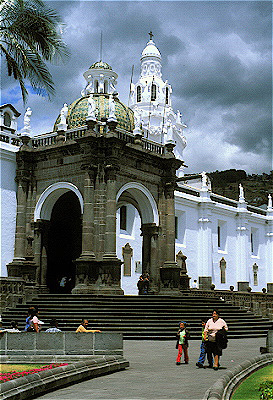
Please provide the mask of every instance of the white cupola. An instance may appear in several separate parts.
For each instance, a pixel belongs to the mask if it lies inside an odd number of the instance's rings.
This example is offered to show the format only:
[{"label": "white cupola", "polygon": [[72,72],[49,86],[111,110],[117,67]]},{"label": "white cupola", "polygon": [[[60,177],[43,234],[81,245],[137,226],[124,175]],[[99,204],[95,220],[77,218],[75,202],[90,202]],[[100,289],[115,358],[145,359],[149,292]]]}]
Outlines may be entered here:
[{"label": "white cupola", "polygon": [[116,84],[117,84],[116,80],[118,76],[112,69],[110,65],[103,61],[99,61],[91,65],[90,67],[83,75],[87,82],[85,88],[81,91],[82,96],[85,96],[96,93],[111,94],[117,94],[116,89]]}]

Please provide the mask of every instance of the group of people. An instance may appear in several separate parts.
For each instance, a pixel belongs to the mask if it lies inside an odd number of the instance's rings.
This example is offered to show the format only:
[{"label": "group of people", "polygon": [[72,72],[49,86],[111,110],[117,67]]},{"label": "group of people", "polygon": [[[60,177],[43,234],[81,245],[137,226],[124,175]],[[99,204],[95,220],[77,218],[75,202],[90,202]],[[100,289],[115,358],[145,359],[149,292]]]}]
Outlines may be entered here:
[{"label": "group of people", "polygon": [[[26,317],[25,326],[23,332],[34,332],[38,333],[43,329],[44,322],[39,319],[39,312],[38,307],[30,307],[28,310],[27,319]],[[94,333],[97,332],[102,332],[97,329],[87,329],[89,323],[87,318],[83,318],[80,324],[76,330],[76,333],[81,332],[85,333],[90,332]],[[2,323],[0,320],[0,333],[8,332],[13,333],[17,333],[22,332],[18,328],[18,323],[13,320],[10,324],[10,328],[2,328]],[[62,332],[58,326],[58,322],[56,318],[52,318],[49,323],[49,328],[44,331],[50,333]]]},{"label": "group of people", "polygon": [[[227,337],[227,333],[228,327],[225,321],[221,318],[218,310],[214,308],[211,319],[201,321],[202,325],[202,341],[200,347],[200,354],[199,359],[196,365],[199,368],[205,368],[204,363],[207,355],[208,364],[208,368],[212,368],[215,370],[219,370],[219,359],[222,354],[222,350],[226,348],[228,340]],[[184,354],[184,361],[187,365],[189,361],[188,350],[188,343],[190,336],[186,321],[181,321],[179,324],[179,329],[176,335],[177,339],[176,347],[178,350],[178,354],[176,360],[176,365],[180,365],[183,352]]]},{"label": "group of people", "polygon": [[147,273],[145,274],[140,275],[139,279],[137,283],[138,293],[140,295],[144,295],[148,294],[150,285],[150,281],[149,274]]}]

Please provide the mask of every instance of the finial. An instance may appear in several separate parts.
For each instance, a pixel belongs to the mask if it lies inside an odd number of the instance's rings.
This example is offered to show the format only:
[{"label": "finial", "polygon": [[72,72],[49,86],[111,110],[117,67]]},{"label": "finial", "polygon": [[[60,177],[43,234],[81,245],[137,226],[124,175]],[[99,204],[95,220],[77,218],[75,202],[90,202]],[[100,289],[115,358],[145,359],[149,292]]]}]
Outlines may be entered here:
[{"label": "finial", "polygon": [[101,31],[100,46],[100,61],[102,61],[102,31]]},{"label": "finial", "polygon": [[154,36],[151,30],[148,34],[150,35],[150,40],[152,40],[153,36]]}]

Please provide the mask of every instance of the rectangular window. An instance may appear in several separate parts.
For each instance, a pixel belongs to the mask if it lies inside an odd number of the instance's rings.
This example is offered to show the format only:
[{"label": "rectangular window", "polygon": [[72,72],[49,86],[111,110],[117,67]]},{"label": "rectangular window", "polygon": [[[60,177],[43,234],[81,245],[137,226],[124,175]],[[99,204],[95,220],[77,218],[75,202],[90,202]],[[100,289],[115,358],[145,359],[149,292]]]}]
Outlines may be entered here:
[{"label": "rectangular window", "polygon": [[251,254],[254,256],[258,256],[259,242],[259,232],[257,228],[251,228],[250,239],[251,250]]},{"label": "rectangular window", "polygon": [[218,250],[225,251],[226,251],[227,232],[227,225],[226,221],[218,220],[217,229],[217,242]]},{"label": "rectangular window", "polygon": [[177,215],[175,217],[175,235],[176,243],[181,244],[185,244],[184,241],[185,241],[186,223],[186,213],[182,211],[178,210],[177,213]]},{"label": "rectangular window", "polygon": [[120,230],[126,230],[127,224],[127,210],[126,206],[121,206],[120,209]]},{"label": "rectangular window", "polygon": [[218,244],[218,248],[221,248],[221,228],[218,224],[217,231],[217,236]]}]

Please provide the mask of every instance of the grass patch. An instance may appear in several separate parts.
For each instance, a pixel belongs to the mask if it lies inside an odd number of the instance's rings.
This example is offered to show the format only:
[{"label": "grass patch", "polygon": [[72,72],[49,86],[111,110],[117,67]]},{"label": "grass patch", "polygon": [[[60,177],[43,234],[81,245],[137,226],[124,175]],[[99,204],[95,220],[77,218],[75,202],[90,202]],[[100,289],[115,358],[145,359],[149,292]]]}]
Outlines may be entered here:
[{"label": "grass patch", "polygon": [[25,371],[38,368],[42,368],[44,365],[48,365],[46,364],[0,364],[0,372],[3,373],[14,371],[18,372]]},{"label": "grass patch", "polygon": [[258,370],[245,379],[239,386],[235,391],[232,396],[231,400],[259,400],[261,392],[259,390],[260,385],[264,382],[273,380],[273,364],[272,364]]},{"label": "grass patch", "polygon": [[2,383],[31,374],[38,373],[39,373],[46,370],[50,370],[57,367],[62,366],[69,365],[66,363],[51,363],[46,365],[42,364],[1,364],[0,383]]}]

